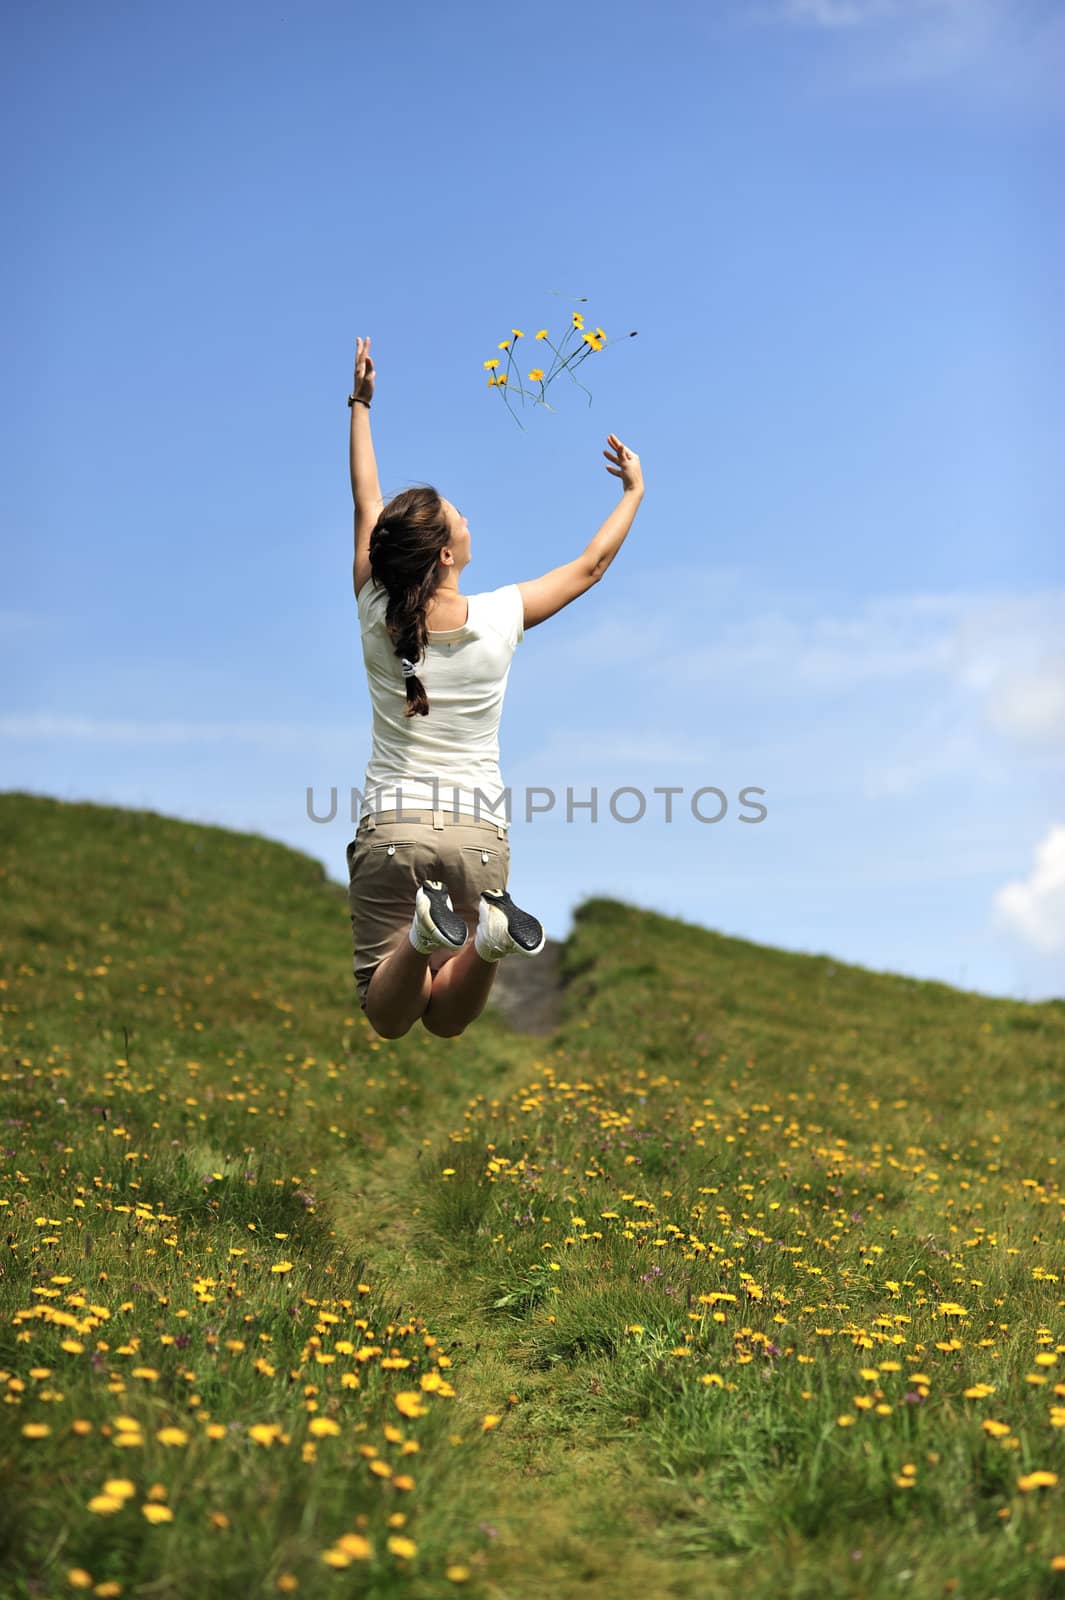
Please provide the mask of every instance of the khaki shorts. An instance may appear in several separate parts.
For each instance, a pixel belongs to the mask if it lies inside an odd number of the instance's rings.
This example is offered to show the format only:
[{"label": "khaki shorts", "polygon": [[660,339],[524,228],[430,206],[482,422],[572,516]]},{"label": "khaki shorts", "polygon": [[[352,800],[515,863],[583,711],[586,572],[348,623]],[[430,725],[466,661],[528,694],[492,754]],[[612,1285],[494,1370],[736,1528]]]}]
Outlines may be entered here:
[{"label": "khaki shorts", "polygon": [[[444,882],[457,913],[464,918],[471,939],[478,924],[480,892],[506,890],[509,875],[510,847],[505,826],[489,819],[463,815],[456,823],[450,810],[416,811],[403,808],[401,822],[392,810],[365,817],[346,848],[353,945],[353,972],[360,1005],[365,1011],[367,989],[375,969],[408,934],[414,914],[417,889],[426,878]],[[430,956],[429,965],[433,972],[459,952],[443,948]]]}]

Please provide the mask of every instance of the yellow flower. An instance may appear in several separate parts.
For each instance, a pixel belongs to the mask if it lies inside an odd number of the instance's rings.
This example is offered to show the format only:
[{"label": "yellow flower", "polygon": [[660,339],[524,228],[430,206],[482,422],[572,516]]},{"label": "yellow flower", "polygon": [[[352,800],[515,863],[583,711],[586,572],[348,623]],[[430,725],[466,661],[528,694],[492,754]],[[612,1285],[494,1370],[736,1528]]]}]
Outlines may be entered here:
[{"label": "yellow flower", "polygon": [[151,1523],[156,1524],[173,1521],[173,1512],[168,1506],[155,1502],[143,1504],[141,1508],[143,1516]]},{"label": "yellow flower", "polygon": [[168,1446],[184,1446],[188,1441],[188,1434],[179,1427],[166,1427],[158,1431],[156,1437],[159,1442]]},{"label": "yellow flower", "polygon": [[308,1425],[308,1432],[316,1436],[337,1435],[341,1432],[340,1426],[335,1420],[325,1417],[314,1417]]},{"label": "yellow flower", "polygon": [[496,386],[498,381],[495,376],[490,376],[488,379],[488,387]]},{"label": "yellow flower", "polygon": [[523,331],[516,329],[512,329],[512,333],[516,339],[524,336]]},{"label": "yellow flower", "polygon": [[1058,1476],[1054,1472],[1043,1470],[1036,1470],[1027,1475],[1017,1478],[1017,1486],[1023,1493],[1039,1487],[1052,1487],[1058,1483]]},{"label": "yellow flower", "polygon": [[28,1423],[23,1425],[22,1430],[23,1437],[32,1438],[42,1438],[48,1436],[50,1432],[50,1425],[43,1423]]},{"label": "yellow flower", "polygon": [[528,374],[529,379],[535,381],[542,381],[544,377],[544,370],[539,368],[533,368]]},{"label": "yellow flower", "polygon": [[102,1494],[93,1497],[87,1504],[87,1509],[91,1512],[102,1515],[109,1515],[123,1509],[124,1500],[110,1495]]},{"label": "yellow flower", "polygon": [[460,1564],[453,1564],[447,1568],[445,1574],[448,1580],[457,1583],[465,1582],[471,1576],[471,1570],[468,1566]]},{"label": "yellow flower", "polygon": [[497,348],[505,351],[510,349],[510,341],[503,341],[498,344]]},{"label": "yellow flower", "polygon": [[396,1556],[409,1558],[414,1556],[417,1551],[417,1545],[413,1540],[399,1535],[393,1535],[388,1538],[387,1547]]},{"label": "yellow flower", "polygon": [[344,1568],[351,1564],[352,1557],[341,1549],[334,1547],[321,1552],[321,1561],[337,1568]]},{"label": "yellow flower", "polygon": [[577,328],[583,328],[583,316],[579,313],[573,313],[573,325]]},{"label": "yellow flower", "polygon": [[369,1539],[363,1535],[355,1533],[348,1533],[339,1537],[335,1547],[352,1557],[360,1559],[368,1559],[372,1557],[373,1551],[372,1545]]},{"label": "yellow flower", "polygon": [[501,1419],[499,1415],[491,1414],[486,1414],[483,1419],[482,1426],[482,1431],[487,1431],[496,1427]]},{"label": "yellow flower", "polygon": [[271,1267],[271,1271],[275,1273],[285,1273],[291,1270],[293,1264],[287,1261],[283,1261]]},{"label": "yellow flower", "polygon": [[484,362],[483,365],[486,370],[492,370],[498,367],[500,363],[498,358],[493,358]]},{"label": "yellow flower", "polygon": [[420,1394],[416,1391],[399,1391],[394,1397],[394,1402],[398,1410],[405,1416],[409,1418],[417,1417],[425,1414],[427,1409],[422,1403]]},{"label": "yellow flower", "polygon": [[74,1588],[88,1588],[92,1586],[92,1577],[85,1569],[76,1568],[68,1570],[67,1581]]},{"label": "yellow flower", "polygon": [[498,377],[497,382],[498,386],[502,386],[506,385],[507,381],[507,376],[504,374]]},{"label": "yellow flower", "polygon": [[103,1486],[103,1493],[114,1498],[123,1499],[133,1496],[136,1492],[134,1483],[128,1479],[108,1479]]},{"label": "yellow flower", "polygon": [[536,340],[542,340],[548,336],[548,329],[544,329],[537,332],[535,336]]},{"label": "yellow flower", "polygon": [[248,1428],[248,1436],[257,1442],[270,1447],[279,1436],[281,1431],[279,1425],[262,1423],[253,1425]]}]

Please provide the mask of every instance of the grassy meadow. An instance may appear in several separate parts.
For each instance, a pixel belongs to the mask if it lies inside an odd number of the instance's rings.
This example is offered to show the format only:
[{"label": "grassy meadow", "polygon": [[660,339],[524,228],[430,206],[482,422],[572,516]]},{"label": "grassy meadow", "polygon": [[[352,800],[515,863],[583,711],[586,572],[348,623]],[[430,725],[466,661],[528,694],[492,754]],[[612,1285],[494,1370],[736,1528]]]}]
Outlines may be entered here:
[{"label": "grassy meadow", "polygon": [[609,898],[582,903],[563,951],[563,1022],[551,1037],[521,1035],[489,1009],[462,1037],[378,1039],[354,998],[347,894],[311,859],[270,840],[140,812],[11,792],[0,796],[0,1232],[4,1245],[0,1298],[0,1590],[5,1600],[85,1594],[183,1600],[260,1595],[724,1600],[846,1596],[1010,1600],[1065,1596],[1065,1001],[1024,1005],[721,936]]}]

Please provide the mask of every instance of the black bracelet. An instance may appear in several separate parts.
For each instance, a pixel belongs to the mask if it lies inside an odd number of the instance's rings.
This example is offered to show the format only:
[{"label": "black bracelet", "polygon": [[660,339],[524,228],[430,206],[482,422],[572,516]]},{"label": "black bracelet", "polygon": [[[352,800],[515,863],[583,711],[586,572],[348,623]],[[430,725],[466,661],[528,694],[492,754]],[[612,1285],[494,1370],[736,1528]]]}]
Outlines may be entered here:
[{"label": "black bracelet", "polygon": [[365,405],[369,410],[371,407],[370,402],[354,395],[350,395],[347,402],[349,407],[353,406],[353,404],[358,403]]}]

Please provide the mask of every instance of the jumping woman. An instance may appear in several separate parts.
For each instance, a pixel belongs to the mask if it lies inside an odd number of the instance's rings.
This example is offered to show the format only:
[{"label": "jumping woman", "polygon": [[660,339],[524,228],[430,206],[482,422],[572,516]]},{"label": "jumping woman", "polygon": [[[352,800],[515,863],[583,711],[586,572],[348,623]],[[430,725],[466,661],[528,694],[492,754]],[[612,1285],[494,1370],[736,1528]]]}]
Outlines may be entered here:
[{"label": "jumping woman", "polygon": [[509,819],[495,813],[504,796],[499,763],[498,728],[512,656],[525,631],[549,618],[600,580],[626,537],[644,495],[639,457],[610,434],[606,470],[622,480],[622,498],[579,557],[534,579],[467,596],[458,587],[472,553],[467,518],[431,486],[409,488],[383,504],[371,436],[370,411],[376,377],[368,338],[358,338],[350,410],[350,473],[355,512],[354,586],[373,718],[372,743],[355,836],[347,846],[354,977],[361,1006],[378,1034],[390,1039],[406,1034],[418,1019],[436,1036],[457,1036],[483,1011],[501,958],[511,954],[536,955],[546,942],[538,919],[515,905],[507,890],[510,862]]}]

